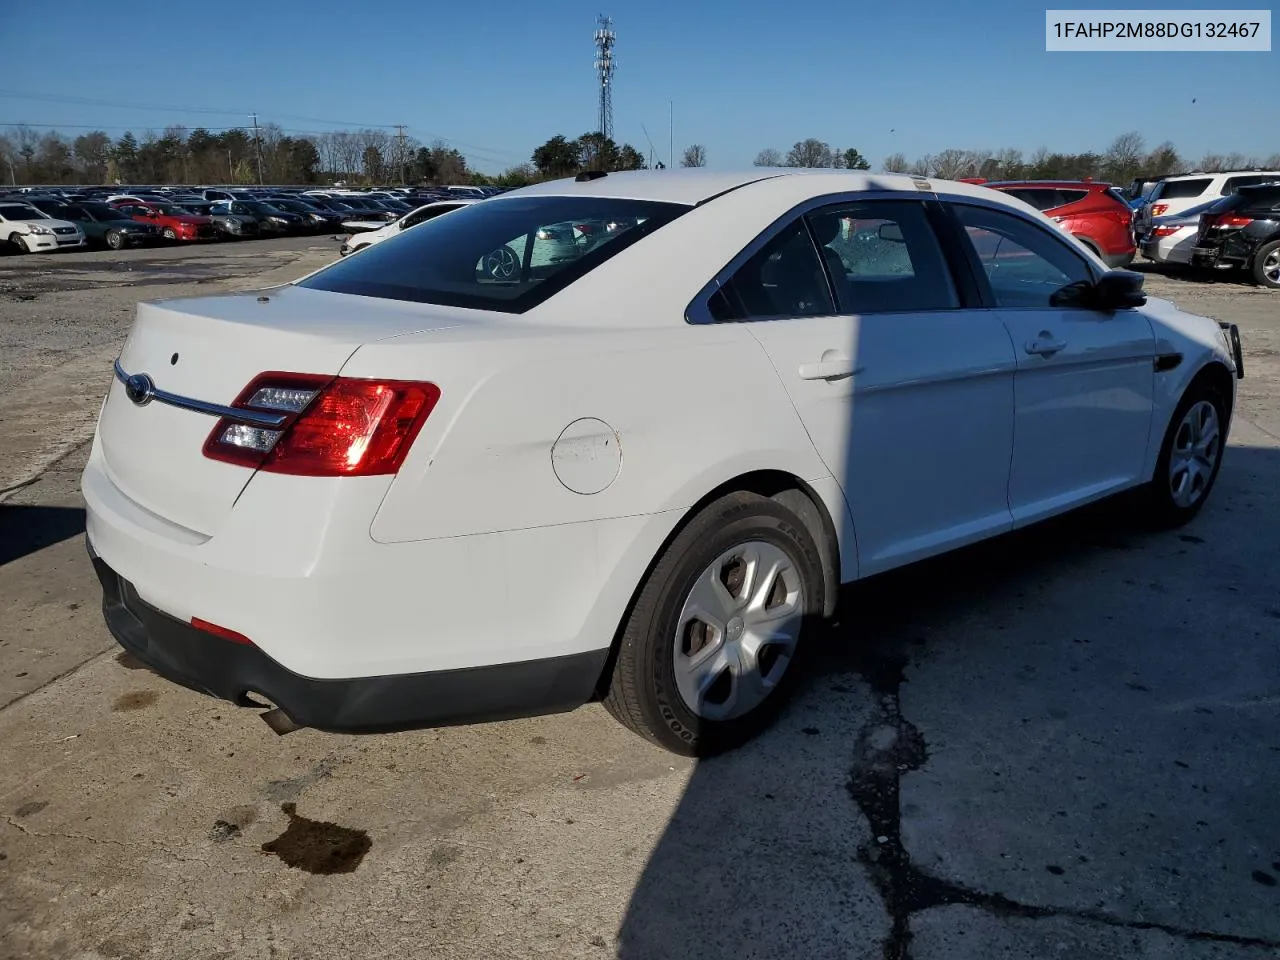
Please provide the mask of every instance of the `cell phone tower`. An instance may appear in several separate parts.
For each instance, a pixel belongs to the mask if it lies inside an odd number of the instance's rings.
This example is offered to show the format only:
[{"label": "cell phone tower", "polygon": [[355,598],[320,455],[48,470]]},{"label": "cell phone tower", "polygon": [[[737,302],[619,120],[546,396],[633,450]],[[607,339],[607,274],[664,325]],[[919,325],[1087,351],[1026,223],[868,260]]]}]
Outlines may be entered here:
[{"label": "cell phone tower", "polygon": [[613,139],[612,81],[616,65],[613,54],[613,50],[616,40],[616,34],[612,28],[613,24],[612,18],[601,15],[597,17],[597,29],[594,35],[596,57],[594,65],[599,80],[599,107],[598,128],[605,138]]}]

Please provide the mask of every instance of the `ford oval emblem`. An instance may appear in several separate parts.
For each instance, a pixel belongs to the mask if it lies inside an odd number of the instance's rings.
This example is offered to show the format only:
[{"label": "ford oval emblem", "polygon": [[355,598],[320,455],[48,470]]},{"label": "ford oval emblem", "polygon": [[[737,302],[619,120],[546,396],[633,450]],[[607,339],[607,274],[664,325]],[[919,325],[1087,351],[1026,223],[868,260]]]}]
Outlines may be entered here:
[{"label": "ford oval emblem", "polygon": [[139,406],[145,405],[153,399],[155,392],[155,384],[147,374],[135,374],[128,377],[124,385],[126,394],[133,403]]}]

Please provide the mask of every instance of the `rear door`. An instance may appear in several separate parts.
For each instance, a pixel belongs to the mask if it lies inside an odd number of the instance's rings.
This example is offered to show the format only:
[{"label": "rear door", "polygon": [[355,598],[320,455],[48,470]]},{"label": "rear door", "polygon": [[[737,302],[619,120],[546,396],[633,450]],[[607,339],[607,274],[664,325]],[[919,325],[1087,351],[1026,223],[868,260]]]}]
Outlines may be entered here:
[{"label": "rear door", "polygon": [[965,309],[923,200],[890,195],[880,199],[854,198],[822,207],[786,225],[743,262],[713,300],[718,318],[747,323],[770,357],[825,464],[840,483],[855,524],[860,573],[871,574],[1011,528],[1006,489],[1013,438],[1013,349],[1002,323],[991,311]]},{"label": "rear door", "polygon": [[1009,484],[1009,504],[1015,524],[1022,525],[1136,483],[1141,478],[1152,420],[1154,379],[1154,335],[1149,321],[1139,309],[1108,313],[1051,304],[1054,292],[1073,282],[1095,279],[1096,269],[1056,232],[1017,214],[982,204],[956,202],[951,207],[963,228],[985,285],[984,294],[1009,333],[1016,353],[1014,446]]}]

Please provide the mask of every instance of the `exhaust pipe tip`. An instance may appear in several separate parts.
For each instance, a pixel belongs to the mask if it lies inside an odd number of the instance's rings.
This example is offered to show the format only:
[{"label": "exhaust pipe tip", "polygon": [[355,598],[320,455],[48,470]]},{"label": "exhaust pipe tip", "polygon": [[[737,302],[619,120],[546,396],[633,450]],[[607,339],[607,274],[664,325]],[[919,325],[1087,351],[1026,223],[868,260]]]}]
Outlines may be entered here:
[{"label": "exhaust pipe tip", "polygon": [[260,715],[263,720],[277,735],[282,736],[304,728],[300,725],[295,723],[284,711],[277,707]]}]

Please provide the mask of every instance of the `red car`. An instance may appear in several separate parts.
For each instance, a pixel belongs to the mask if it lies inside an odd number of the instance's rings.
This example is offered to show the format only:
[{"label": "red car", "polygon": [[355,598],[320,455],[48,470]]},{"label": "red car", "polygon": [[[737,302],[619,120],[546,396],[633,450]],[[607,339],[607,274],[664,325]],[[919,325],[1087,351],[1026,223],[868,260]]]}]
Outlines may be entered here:
[{"label": "red car", "polygon": [[166,239],[186,241],[212,240],[217,237],[212,217],[193,214],[181,207],[171,204],[130,200],[113,201],[112,206],[136,220],[156,225]]},{"label": "red car", "polygon": [[1133,229],[1133,212],[1117,189],[1107,183],[1084,181],[1010,181],[988,182],[983,186],[1009,193],[1023,200],[1053,219],[1065,230],[1091,249],[1111,268],[1125,268],[1133,261],[1136,251]]}]

